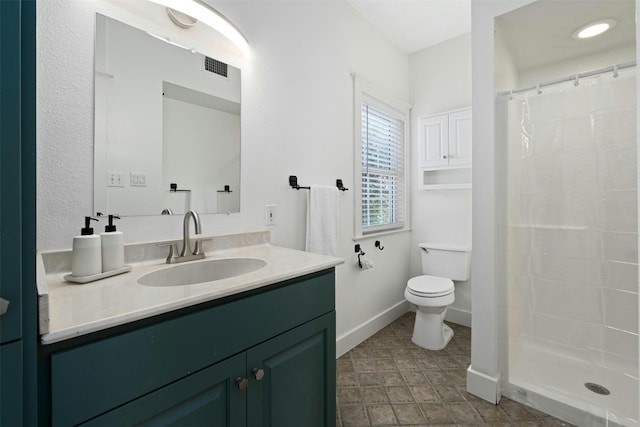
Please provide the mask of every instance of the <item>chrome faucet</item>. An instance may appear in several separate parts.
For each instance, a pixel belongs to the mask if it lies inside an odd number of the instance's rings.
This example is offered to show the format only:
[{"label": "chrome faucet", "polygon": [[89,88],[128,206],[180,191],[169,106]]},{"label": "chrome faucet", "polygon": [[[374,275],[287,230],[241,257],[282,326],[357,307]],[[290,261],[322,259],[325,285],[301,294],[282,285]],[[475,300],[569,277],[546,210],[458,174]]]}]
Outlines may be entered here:
[{"label": "chrome faucet", "polygon": [[[183,243],[182,250],[178,253],[177,247],[176,243],[169,243],[170,251],[166,261],[166,263],[177,263],[201,259],[205,258],[205,255],[201,248],[201,240],[196,238],[194,249],[191,249],[191,240],[189,231],[191,219],[193,219],[196,235],[201,234],[201,227],[199,215],[196,211],[190,210],[185,215],[183,221]],[[178,255],[174,257],[174,252]]]},{"label": "chrome faucet", "polygon": [[189,210],[185,215],[183,221],[183,245],[182,250],[178,256],[183,257],[193,255],[203,255],[199,258],[204,258],[204,254],[201,251],[200,246],[200,242],[196,241],[195,245],[195,249],[191,252],[191,243],[189,234],[189,230],[190,218],[192,218],[195,226],[195,234],[201,234],[201,228],[200,219],[198,213],[193,210]]}]

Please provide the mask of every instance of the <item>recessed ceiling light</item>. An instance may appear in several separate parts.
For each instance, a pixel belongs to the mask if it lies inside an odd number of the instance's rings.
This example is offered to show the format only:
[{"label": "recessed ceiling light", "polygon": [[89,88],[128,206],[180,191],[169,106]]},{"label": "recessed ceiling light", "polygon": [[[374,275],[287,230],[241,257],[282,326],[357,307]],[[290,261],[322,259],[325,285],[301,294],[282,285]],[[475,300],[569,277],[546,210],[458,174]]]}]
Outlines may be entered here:
[{"label": "recessed ceiling light", "polygon": [[614,19],[600,20],[602,21],[593,22],[578,29],[573,33],[572,37],[576,39],[584,39],[594,37],[599,35],[609,30],[614,27],[618,22]]}]

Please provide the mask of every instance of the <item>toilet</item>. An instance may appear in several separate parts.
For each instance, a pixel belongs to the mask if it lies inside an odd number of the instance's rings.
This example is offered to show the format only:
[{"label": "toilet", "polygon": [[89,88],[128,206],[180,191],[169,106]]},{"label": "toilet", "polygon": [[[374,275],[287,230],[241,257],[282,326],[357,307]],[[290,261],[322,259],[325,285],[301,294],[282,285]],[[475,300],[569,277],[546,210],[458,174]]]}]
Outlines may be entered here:
[{"label": "toilet", "polygon": [[418,346],[431,350],[444,349],[453,336],[453,331],[443,322],[447,307],[455,301],[454,286],[453,280],[460,281],[469,280],[471,260],[471,249],[467,247],[459,247],[425,243],[420,243],[422,269],[423,275],[411,278],[408,282],[404,295],[407,301],[417,306],[415,321],[412,340]]}]

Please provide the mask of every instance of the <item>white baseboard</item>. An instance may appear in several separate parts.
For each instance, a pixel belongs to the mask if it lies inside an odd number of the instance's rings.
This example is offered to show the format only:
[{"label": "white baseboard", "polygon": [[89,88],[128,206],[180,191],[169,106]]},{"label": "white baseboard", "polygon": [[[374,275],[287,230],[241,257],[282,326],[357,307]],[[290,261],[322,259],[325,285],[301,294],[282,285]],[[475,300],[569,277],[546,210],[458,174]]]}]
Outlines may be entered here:
[{"label": "white baseboard", "polygon": [[405,300],[397,303],[388,309],[346,333],[336,338],[336,358],[341,356],[398,318],[409,311],[409,303]]},{"label": "white baseboard", "polygon": [[471,313],[468,311],[449,306],[445,316],[445,320],[462,326],[471,327]]},{"label": "white baseboard", "polygon": [[500,401],[501,396],[500,379],[500,375],[499,373],[494,376],[490,376],[476,370],[470,366],[467,370],[467,391],[491,403],[496,404]]}]

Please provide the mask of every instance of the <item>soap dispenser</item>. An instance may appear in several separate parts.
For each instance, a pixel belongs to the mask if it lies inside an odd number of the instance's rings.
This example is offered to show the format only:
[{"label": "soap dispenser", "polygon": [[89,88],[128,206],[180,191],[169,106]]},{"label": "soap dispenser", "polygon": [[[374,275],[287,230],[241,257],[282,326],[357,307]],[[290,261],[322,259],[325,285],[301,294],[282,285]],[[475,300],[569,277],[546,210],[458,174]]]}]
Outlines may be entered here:
[{"label": "soap dispenser", "polygon": [[119,269],[124,266],[124,237],[122,232],[116,230],[116,226],[112,223],[114,219],[120,219],[120,217],[116,215],[108,215],[108,225],[105,226],[105,232],[100,234],[102,254],[102,272],[106,272]]},{"label": "soap dispenser", "polygon": [[81,235],[73,237],[72,255],[71,266],[72,272],[72,276],[81,277],[91,276],[102,273],[101,241],[100,236],[93,234],[93,228],[90,227],[90,220],[97,221],[99,220],[88,216],[85,219],[85,227],[81,229]]}]

